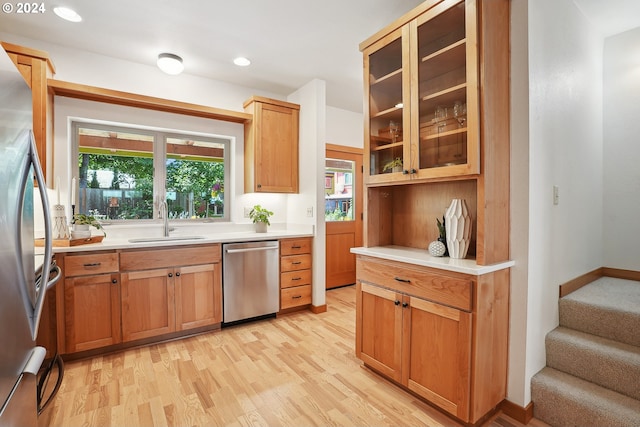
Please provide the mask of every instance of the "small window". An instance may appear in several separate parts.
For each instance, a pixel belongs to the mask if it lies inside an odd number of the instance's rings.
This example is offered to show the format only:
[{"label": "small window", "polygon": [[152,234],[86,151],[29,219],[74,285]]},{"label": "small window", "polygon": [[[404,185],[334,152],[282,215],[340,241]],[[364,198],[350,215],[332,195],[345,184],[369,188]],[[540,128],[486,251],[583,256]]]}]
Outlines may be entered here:
[{"label": "small window", "polygon": [[127,128],[119,126],[77,122],[73,124],[78,152],[78,196],[76,212],[94,215],[99,219],[120,220],[151,219],[158,217],[158,202],[166,199],[170,219],[197,219],[228,220],[228,200],[224,190],[229,174],[228,160],[230,137],[183,134],[158,130]]}]

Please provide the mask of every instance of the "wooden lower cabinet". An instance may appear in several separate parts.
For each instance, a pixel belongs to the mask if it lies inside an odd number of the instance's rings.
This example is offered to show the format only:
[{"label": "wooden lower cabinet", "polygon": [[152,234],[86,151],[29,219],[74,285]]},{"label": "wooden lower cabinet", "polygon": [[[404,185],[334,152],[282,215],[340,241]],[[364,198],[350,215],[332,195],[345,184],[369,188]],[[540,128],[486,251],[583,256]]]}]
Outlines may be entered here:
[{"label": "wooden lower cabinet", "polygon": [[64,336],[64,344],[62,352],[71,353],[113,345],[121,342],[120,314],[120,287],[118,269],[118,254],[114,252],[102,253],[78,254],[64,256],[56,255],[57,259],[62,267],[63,275],[64,321],[64,330],[58,333]]},{"label": "wooden lower cabinet", "polygon": [[285,310],[293,310],[306,307],[310,305],[312,301],[312,238],[292,238],[290,239],[281,239],[280,244],[280,308],[281,312]]},{"label": "wooden lower cabinet", "polygon": [[[357,261],[358,277],[356,284],[356,354],[366,365],[466,423],[476,423],[493,410],[506,396],[508,317],[508,270],[478,277],[470,276],[466,278],[473,296],[468,310],[450,306],[451,301],[465,302],[466,296],[456,297],[457,291],[466,294],[465,276],[454,272],[448,280],[446,274],[387,260],[381,261],[359,256]],[[447,303],[430,297],[442,294]],[[399,285],[389,282],[389,277]]]},{"label": "wooden lower cabinet", "polygon": [[[122,320],[123,342],[132,341],[184,330],[222,323],[222,296],[220,258],[220,244],[201,248],[196,247],[188,248],[129,251],[121,253],[122,303]],[[174,266],[177,259],[182,263],[191,265]],[[144,267],[160,267],[162,268],[138,269]],[[133,271],[123,271],[129,269]]]},{"label": "wooden lower cabinet", "polygon": [[122,299],[122,319],[123,341],[129,341],[147,338],[168,333],[175,332],[175,296],[173,274],[173,269],[157,269],[121,273],[122,283],[121,287]]}]

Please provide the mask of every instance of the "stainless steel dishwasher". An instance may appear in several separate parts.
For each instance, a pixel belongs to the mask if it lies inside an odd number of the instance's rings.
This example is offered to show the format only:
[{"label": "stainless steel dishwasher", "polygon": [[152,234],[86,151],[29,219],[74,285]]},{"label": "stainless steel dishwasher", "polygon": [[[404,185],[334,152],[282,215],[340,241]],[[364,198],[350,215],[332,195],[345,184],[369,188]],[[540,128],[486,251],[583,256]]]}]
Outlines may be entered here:
[{"label": "stainless steel dishwasher", "polygon": [[223,244],[223,322],[227,324],[247,319],[275,314],[279,309],[279,246],[278,241],[261,241],[254,242]]}]

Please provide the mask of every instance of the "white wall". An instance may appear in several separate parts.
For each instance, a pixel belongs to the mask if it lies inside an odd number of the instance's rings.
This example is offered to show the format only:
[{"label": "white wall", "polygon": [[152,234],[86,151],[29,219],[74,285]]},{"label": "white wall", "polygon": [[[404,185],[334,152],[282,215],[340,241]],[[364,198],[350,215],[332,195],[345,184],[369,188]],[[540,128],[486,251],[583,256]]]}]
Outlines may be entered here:
[{"label": "white wall", "polygon": [[364,148],[364,114],[353,112],[333,107],[327,106],[326,111],[326,142],[332,144],[360,148]]},{"label": "white wall", "polygon": [[640,27],[606,39],[604,47],[604,261],[603,266],[640,271],[638,240],[640,230],[640,163]]},{"label": "white wall", "polygon": [[[528,247],[515,246],[516,252],[513,257],[519,266],[522,262],[528,271],[517,271],[517,280],[511,285],[518,288],[513,296],[512,311],[524,308],[524,313],[512,314],[511,337],[516,342],[525,322],[526,338],[524,350],[511,355],[508,399],[523,406],[530,402],[530,378],[545,366],[544,337],[558,325],[558,285],[601,266],[603,261],[602,108],[602,38],[571,0],[539,0],[528,4],[528,66],[524,66],[524,58],[513,55],[521,63],[512,68],[520,72],[528,68],[529,89],[528,98],[528,124],[518,123],[519,135],[528,127],[529,182],[515,171],[516,181],[511,185],[528,185]],[[559,205],[553,205],[553,186],[558,186],[560,191]],[[511,208],[516,215],[527,203],[516,197],[517,205]],[[513,151],[527,149],[523,141],[514,140]],[[516,223],[521,233],[524,227],[517,218]],[[514,103],[518,103],[517,92],[511,95]],[[526,114],[526,108],[521,108],[517,113]],[[526,190],[514,187],[512,192]],[[522,286],[527,288],[525,297]],[[525,82],[521,79],[518,88]],[[517,27],[512,31],[522,31]]]},{"label": "white wall", "polygon": [[[326,128],[326,85],[324,81],[316,79],[308,83],[288,97],[288,101],[301,105],[300,114],[299,173],[300,193],[288,196],[288,217],[290,222],[301,224],[314,224],[315,236],[313,244],[313,268],[312,305],[317,306],[325,305],[325,242],[324,199],[324,168]],[[311,218],[307,212],[310,207],[313,211]]]}]

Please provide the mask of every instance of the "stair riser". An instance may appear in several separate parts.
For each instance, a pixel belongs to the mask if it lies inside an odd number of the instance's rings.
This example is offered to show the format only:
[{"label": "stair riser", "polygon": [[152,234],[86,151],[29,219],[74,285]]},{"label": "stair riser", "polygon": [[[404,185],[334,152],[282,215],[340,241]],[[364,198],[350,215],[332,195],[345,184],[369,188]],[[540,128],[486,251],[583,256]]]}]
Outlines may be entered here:
[{"label": "stair riser", "polygon": [[640,403],[624,396],[621,401],[611,397],[613,392],[605,389],[597,390],[597,386],[586,383],[584,387],[576,382],[581,380],[563,379],[568,374],[563,374],[559,377],[553,373],[549,376],[550,368],[546,368],[532,378],[532,399],[534,403],[534,417],[554,426],[600,426],[637,427],[640,423]]},{"label": "stair riser", "polygon": [[640,400],[640,354],[635,354],[628,352],[622,354],[621,350],[586,340],[577,340],[564,334],[551,332],[548,336],[546,341],[547,361],[548,366],[626,395],[635,399]]}]

